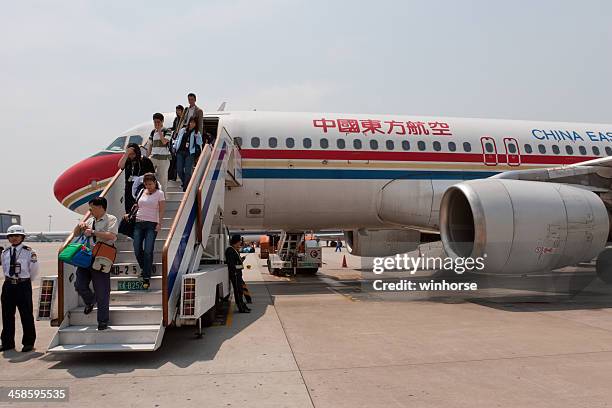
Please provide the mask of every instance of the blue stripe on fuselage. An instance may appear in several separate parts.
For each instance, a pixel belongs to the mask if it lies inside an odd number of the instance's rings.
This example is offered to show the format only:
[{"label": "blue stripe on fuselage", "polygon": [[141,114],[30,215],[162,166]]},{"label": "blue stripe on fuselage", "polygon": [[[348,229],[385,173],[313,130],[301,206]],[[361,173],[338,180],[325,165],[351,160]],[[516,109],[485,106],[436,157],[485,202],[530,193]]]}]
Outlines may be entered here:
[{"label": "blue stripe on fuselage", "polygon": [[84,204],[87,204],[90,200],[99,196],[102,192],[102,190],[98,190],[83,197],[79,199],[73,203],[68,207],[70,210],[74,211],[79,207]]}]

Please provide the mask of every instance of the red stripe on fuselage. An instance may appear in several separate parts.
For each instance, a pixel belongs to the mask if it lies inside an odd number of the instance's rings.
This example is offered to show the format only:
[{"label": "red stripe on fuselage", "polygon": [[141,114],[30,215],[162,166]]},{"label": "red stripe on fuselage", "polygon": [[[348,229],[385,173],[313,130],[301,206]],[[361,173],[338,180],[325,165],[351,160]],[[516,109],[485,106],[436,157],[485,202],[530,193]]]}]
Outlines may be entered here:
[{"label": "red stripe on fuselage", "polygon": [[[339,160],[359,160],[382,161],[403,161],[428,162],[483,163],[483,153],[477,153],[422,152],[362,151],[323,150],[276,149],[241,149],[241,158],[250,159],[282,159]],[[554,165],[573,164],[597,158],[597,156],[573,156],[521,154],[521,164],[547,164]],[[506,163],[506,154],[498,154],[498,161],[501,165]]]}]

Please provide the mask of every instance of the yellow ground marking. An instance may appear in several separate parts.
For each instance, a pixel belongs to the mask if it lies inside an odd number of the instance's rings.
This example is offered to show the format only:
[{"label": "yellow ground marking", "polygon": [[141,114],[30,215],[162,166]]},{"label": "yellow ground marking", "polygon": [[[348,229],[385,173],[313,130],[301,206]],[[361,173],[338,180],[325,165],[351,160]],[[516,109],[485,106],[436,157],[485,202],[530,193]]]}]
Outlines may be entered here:
[{"label": "yellow ground marking", "polygon": [[225,326],[227,327],[231,327],[233,318],[233,309],[231,301],[230,301],[228,313],[226,318],[226,322]]}]

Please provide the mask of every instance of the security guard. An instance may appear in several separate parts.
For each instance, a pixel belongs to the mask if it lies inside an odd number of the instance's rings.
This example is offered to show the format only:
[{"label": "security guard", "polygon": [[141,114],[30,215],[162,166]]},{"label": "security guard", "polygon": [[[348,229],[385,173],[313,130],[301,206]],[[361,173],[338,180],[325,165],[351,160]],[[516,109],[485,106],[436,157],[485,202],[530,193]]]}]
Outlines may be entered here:
[{"label": "security guard", "polygon": [[230,245],[225,252],[225,256],[228,267],[229,278],[234,292],[234,299],[240,313],[248,313],[251,311],[244,302],[242,288],[242,271],[244,268],[243,261],[238,252],[241,246],[241,239],[240,235],[233,235],[230,239]]},{"label": "security guard", "polygon": [[2,288],[1,298],[2,318],[3,326],[1,336],[2,343],[0,351],[15,349],[15,311],[19,309],[23,331],[22,343],[23,345],[22,352],[27,352],[33,350],[36,336],[33,311],[32,290],[32,279],[37,278],[39,267],[36,254],[33,249],[23,244],[26,235],[23,227],[19,225],[13,225],[7,229],[7,236],[11,246],[5,249],[1,254],[3,270],[5,279]]}]

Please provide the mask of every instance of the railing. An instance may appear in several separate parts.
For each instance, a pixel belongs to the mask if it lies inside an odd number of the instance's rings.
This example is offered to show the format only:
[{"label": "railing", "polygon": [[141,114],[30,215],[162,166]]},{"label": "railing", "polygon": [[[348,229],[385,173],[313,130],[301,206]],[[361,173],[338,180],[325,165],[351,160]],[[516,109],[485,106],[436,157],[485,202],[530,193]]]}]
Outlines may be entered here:
[{"label": "railing", "polygon": [[[58,251],[58,324],[61,324],[64,318],[64,303],[65,299],[64,276],[64,262],[59,260],[59,253],[69,244],[75,239],[74,230],[64,242]],[[109,200],[108,212],[117,216],[115,209],[117,207],[117,203],[121,206],[121,198],[123,196],[124,184],[124,179],[120,176],[123,174],[123,170],[119,170],[104,189],[100,195],[100,197],[105,197],[108,201],[110,193],[120,189],[120,195],[112,200]],[[83,222],[87,220],[91,215],[88,210],[81,221]],[[125,210],[121,207],[121,212],[121,216]]]},{"label": "railing", "polygon": [[[207,242],[204,242],[203,232],[212,221],[212,217],[206,218],[209,208],[215,194],[223,194],[216,188],[217,184],[223,177],[219,177],[223,172],[227,171],[227,165],[224,166],[224,159],[228,152],[229,144],[228,146],[229,136],[226,139],[227,132],[223,129],[225,134],[221,133],[216,142],[211,159],[208,164],[201,182],[198,189],[197,200],[197,240],[205,246]],[[209,191],[204,191],[205,186],[210,184],[215,183]]]},{"label": "railing", "polygon": [[[183,256],[190,241],[194,242],[196,237],[192,233],[193,227],[196,223],[197,212],[195,208],[197,204],[195,196],[197,193],[197,188],[204,173],[211,156],[212,150],[208,144],[203,149],[188,186],[176,214],[163,248],[162,257],[162,299],[163,321],[164,326],[169,325],[169,306],[170,302],[176,303],[175,295],[173,290],[174,284],[183,264]],[[170,264],[169,254],[173,255],[172,264]]]}]

